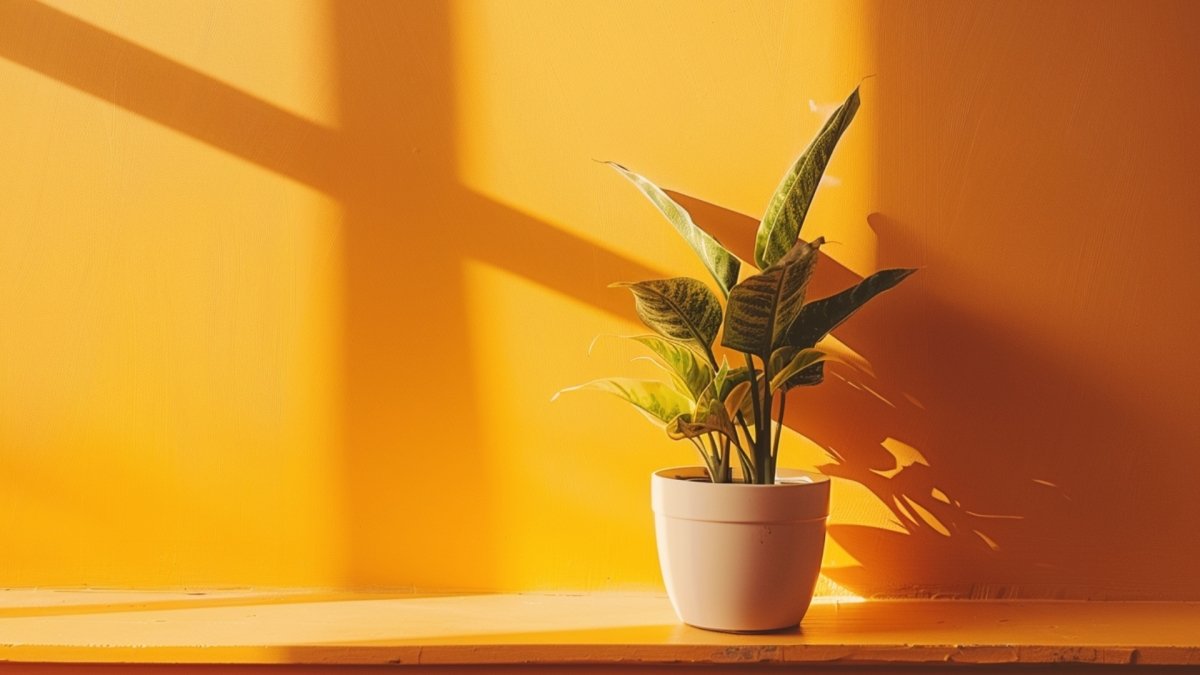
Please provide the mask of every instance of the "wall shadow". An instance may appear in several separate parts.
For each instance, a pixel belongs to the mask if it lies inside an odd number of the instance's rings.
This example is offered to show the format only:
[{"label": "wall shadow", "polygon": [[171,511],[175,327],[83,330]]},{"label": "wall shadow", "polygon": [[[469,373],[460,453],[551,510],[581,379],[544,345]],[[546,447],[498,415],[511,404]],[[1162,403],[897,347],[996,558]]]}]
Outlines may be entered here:
[{"label": "wall shadow", "polygon": [[492,459],[481,454],[480,412],[473,393],[472,328],[467,312],[464,263],[472,260],[492,265],[632,320],[632,304],[579,273],[568,261],[592,258],[603,269],[634,278],[656,275],[650,270],[476,194],[457,181],[456,168],[454,85],[448,3],[331,3],[340,87],[342,169],[333,183],[345,206],[345,453],[347,585],[357,588],[389,587],[401,578],[418,587],[462,587],[463,567],[471,569],[471,588],[489,589],[503,582],[492,567],[503,535],[489,517],[495,487],[489,466]]},{"label": "wall shadow", "polygon": [[[954,274],[929,255],[906,229],[880,213],[867,218],[879,238],[884,267],[923,262],[926,268],[896,290],[880,297],[837,330],[835,336],[867,361],[866,369],[832,364],[822,386],[792,390],[785,424],[826,450],[834,461],[814,468],[825,474],[862,485],[879,499],[906,533],[869,525],[831,525],[830,536],[859,564],[822,570],[841,586],[868,596],[926,596],[976,598],[1137,598],[1149,592],[1147,582],[1121,575],[1128,558],[1084,556],[1075,547],[1077,541],[1103,542],[1115,536],[1150,538],[1128,515],[1128,504],[1101,485],[1078,483],[1079,474],[1127,466],[1129,446],[1171,444],[1171,432],[1150,419],[1134,415],[1119,393],[1106,386],[1102,371],[1074,370],[1023,326],[998,321],[979,306],[950,304]],[[691,196],[668,191],[693,214],[694,220],[741,256],[750,256],[758,220]],[[858,282],[858,276],[823,253],[808,295],[815,300]]]},{"label": "wall shadow", "polygon": [[[1164,1],[1149,11],[1126,3],[880,3],[868,6],[875,76],[864,90],[864,122],[876,124],[875,199],[881,212],[868,218],[880,244],[878,267],[920,266],[922,271],[839,327],[836,336],[871,363],[868,371],[833,365],[824,385],[790,394],[787,424],[826,449],[835,460],[820,470],[870,489],[908,533],[851,525],[831,526],[831,537],[861,565],[825,571],[834,581],[865,595],[1183,599],[1200,598],[1200,543],[1191,533],[1200,514],[1188,477],[1200,476],[1200,430],[1195,413],[1200,364],[1190,344],[1200,327],[1196,313],[1180,312],[1180,301],[1200,294],[1191,258],[1200,247],[1200,235],[1189,225],[1200,204],[1188,182],[1200,143],[1186,112],[1200,105],[1200,18],[1196,4]],[[702,224],[745,260],[751,251],[756,220],[686,195],[676,195]],[[809,294],[819,298],[857,280],[824,256]],[[1148,126],[1145,102],[1165,97],[1173,102]]]},{"label": "wall shadow", "polygon": [[[791,418],[804,433],[847,459],[825,471],[861,482],[891,505],[916,500],[948,529],[949,537],[895,509],[909,536],[836,527],[831,535],[864,565],[835,579],[877,593],[1123,599],[1200,599],[1200,543],[1193,534],[1200,509],[1188,477],[1200,476],[1200,431],[1194,414],[1200,365],[1191,346],[1200,324],[1193,312],[1179,313],[1180,301],[1200,294],[1191,259],[1200,246],[1192,221],[1200,203],[1189,183],[1200,144],[1187,111],[1200,106],[1200,9],[1194,3],[1164,2],[1145,7],[1126,3],[880,3],[870,5],[877,76],[863,96],[879,138],[875,170],[880,267],[918,265],[924,270],[841,329],[837,335],[869,359],[875,371],[804,395]],[[929,465],[914,464],[888,479],[878,475],[896,462],[879,444],[887,436],[919,449]],[[1148,125],[1146,101],[1170,100]],[[869,385],[891,404],[849,385]],[[930,498],[935,487],[951,501]]]}]

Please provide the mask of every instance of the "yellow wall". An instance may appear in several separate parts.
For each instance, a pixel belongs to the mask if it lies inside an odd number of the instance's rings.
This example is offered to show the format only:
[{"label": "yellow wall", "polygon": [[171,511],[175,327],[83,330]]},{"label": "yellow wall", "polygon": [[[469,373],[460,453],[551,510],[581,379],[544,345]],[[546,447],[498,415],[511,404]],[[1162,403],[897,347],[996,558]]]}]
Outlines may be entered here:
[{"label": "yellow wall", "polygon": [[921,264],[923,271],[838,334],[872,369],[840,368],[821,389],[795,393],[789,421],[811,439],[787,438],[785,464],[821,467],[838,478],[827,575],[856,593],[1200,598],[1200,546],[1190,534],[1200,509],[1187,479],[1198,471],[1196,317],[1181,309],[1200,289],[1188,259],[1200,248],[1196,216],[1198,13],[1189,3],[603,2],[293,3],[9,0],[0,9],[0,185],[0,585],[247,585],[523,589],[655,587],[658,582],[648,504],[648,472],[694,459],[617,402],[581,394],[549,403],[554,390],[601,375],[644,372],[630,346],[606,339],[585,355],[593,335],[637,332],[629,299],[607,282],[705,271],[635,191],[594,159],[616,159],[684,194],[701,221],[742,252],[779,175],[837,102],[864,76],[863,107],[834,162],[805,232],[833,239],[820,284],[826,292],[882,265]]}]

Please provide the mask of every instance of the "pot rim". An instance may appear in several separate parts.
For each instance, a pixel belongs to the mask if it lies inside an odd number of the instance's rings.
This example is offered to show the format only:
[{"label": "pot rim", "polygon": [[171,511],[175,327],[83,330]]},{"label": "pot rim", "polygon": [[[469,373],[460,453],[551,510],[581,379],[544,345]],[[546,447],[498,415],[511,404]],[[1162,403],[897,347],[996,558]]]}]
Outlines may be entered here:
[{"label": "pot rim", "polygon": [[832,483],[828,477],[792,470],[781,470],[784,477],[800,478],[804,481],[778,483],[770,485],[712,483],[708,481],[684,480],[688,478],[706,475],[705,468],[692,466],[658,470],[651,475],[651,510],[660,517],[720,523],[795,523],[820,520],[828,518]]},{"label": "pot rim", "polygon": [[704,476],[709,475],[706,467],[695,465],[685,465],[660,469],[652,472],[651,477],[656,480],[679,481],[686,482],[696,485],[706,485],[721,489],[736,489],[797,488],[818,485],[831,482],[830,477],[825,475],[813,472],[787,468],[776,468],[776,482],[772,484],[732,483],[714,483],[710,481],[702,481],[688,480],[700,476],[676,475],[669,474],[676,474],[697,473]]}]

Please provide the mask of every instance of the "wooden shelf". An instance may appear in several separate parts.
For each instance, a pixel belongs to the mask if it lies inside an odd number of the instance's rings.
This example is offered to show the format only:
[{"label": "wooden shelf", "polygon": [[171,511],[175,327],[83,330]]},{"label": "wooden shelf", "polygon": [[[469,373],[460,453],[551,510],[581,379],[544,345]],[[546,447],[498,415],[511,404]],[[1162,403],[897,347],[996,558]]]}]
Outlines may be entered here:
[{"label": "wooden shelf", "polygon": [[229,591],[194,593],[161,592],[0,590],[0,661],[33,663],[493,665],[514,664],[598,664],[633,666],[673,664],[1021,664],[1200,665],[1200,603],[889,600],[814,604],[800,630],[768,635],[733,635],[705,631],[679,624],[664,596],[653,594],[577,594],[423,595],[324,593],[309,591]]}]

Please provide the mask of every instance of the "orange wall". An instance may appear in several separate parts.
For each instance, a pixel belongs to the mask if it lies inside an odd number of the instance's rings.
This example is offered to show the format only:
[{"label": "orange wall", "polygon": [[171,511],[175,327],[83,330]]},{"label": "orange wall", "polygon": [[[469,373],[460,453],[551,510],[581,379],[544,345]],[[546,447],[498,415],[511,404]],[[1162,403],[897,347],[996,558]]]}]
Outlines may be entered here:
[{"label": "orange wall", "polygon": [[821,467],[838,478],[826,575],[856,593],[1200,598],[1200,545],[1191,532],[1200,510],[1188,480],[1199,468],[1197,318],[1182,309],[1200,288],[1186,258],[1200,249],[1194,218],[1200,12],[1188,3],[661,2],[657,3],[255,3],[11,0],[0,5],[0,89],[13,104],[0,111],[0,175],[6,188],[0,236],[0,585],[248,585],[528,589],[657,587],[646,474],[693,458],[614,401],[581,395],[548,402],[555,389],[606,374],[638,372],[631,347],[607,340],[586,356],[593,335],[636,331],[630,300],[606,283],[666,274],[704,275],[687,249],[626,183],[592,159],[616,159],[685,194],[702,221],[741,251],[779,175],[836,103],[867,73],[861,112],[834,161],[806,231],[838,241],[823,264],[826,290],[882,266],[917,264],[925,269],[837,334],[871,369],[842,368],[820,389],[794,393],[792,414],[785,464]]}]

